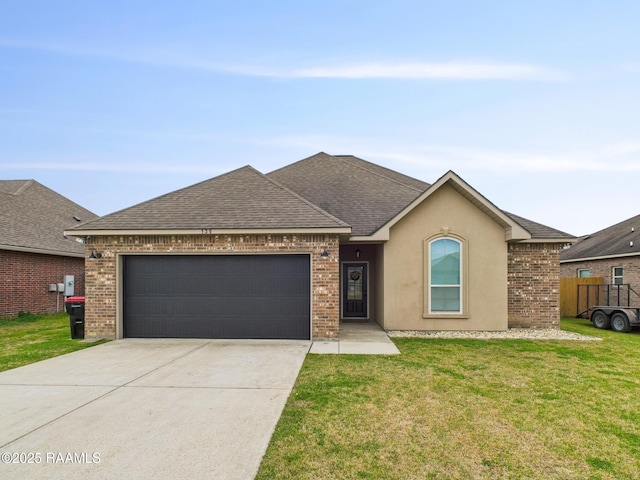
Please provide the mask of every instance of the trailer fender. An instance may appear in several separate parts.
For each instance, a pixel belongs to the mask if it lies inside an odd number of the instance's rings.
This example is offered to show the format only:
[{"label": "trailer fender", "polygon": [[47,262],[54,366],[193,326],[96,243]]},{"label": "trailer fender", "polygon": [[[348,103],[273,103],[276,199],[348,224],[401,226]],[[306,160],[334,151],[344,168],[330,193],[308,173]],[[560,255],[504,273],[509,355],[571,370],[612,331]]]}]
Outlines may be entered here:
[{"label": "trailer fender", "polygon": [[637,310],[633,309],[620,309],[619,311],[625,314],[627,317],[629,321],[630,325],[637,325],[640,323],[638,320]]}]

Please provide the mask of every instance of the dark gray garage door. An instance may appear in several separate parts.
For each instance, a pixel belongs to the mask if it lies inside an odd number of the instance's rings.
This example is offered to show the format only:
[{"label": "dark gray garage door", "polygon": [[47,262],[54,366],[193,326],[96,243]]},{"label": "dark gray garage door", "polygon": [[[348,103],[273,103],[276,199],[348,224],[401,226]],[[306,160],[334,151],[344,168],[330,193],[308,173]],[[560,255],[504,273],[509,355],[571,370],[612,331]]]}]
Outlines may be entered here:
[{"label": "dark gray garage door", "polygon": [[271,339],[310,339],[310,262],[309,255],[292,255],[128,256],[124,257],[124,337]]}]

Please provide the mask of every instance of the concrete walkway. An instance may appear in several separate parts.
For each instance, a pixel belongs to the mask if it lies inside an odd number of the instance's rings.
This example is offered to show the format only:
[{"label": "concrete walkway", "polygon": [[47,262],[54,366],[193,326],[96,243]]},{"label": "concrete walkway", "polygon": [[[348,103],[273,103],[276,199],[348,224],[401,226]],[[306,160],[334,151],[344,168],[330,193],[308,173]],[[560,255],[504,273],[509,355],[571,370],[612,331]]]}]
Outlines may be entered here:
[{"label": "concrete walkway", "polygon": [[161,478],[180,479],[250,479],[254,477],[310,345],[308,341],[258,341],[127,339],[112,342],[0,373],[0,478],[15,479]]},{"label": "concrete walkway", "polygon": [[319,354],[398,354],[400,353],[395,345],[377,323],[373,322],[366,323],[341,323],[339,340],[333,341],[314,341],[309,352]]}]

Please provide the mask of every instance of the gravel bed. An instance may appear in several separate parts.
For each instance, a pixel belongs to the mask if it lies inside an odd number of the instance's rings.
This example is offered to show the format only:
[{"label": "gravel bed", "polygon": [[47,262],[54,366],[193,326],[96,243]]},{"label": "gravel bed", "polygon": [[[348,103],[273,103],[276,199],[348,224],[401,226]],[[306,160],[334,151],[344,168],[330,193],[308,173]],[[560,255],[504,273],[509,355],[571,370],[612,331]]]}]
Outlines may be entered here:
[{"label": "gravel bed", "polygon": [[539,329],[511,328],[506,331],[492,332],[494,331],[416,331],[390,330],[385,332],[391,337],[430,338],[457,339],[518,339],[541,340],[566,340],[589,341],[598,341],[602,340],[601,338],[589,336],[557,329]]}]

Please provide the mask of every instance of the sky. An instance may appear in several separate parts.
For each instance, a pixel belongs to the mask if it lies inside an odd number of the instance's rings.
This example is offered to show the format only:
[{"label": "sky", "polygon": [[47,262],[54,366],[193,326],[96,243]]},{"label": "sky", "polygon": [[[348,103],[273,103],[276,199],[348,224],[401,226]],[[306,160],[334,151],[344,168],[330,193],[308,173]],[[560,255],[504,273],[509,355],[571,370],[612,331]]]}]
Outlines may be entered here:
[{"label": "sky", "polygon": [[451,169],[500,208],[577,236],[592,233],[640,213],[640,1],[496,1],[348,1],[133,1],[1,0],[0,5],[0,179],[34,179],[97,214],[104,215],[249,164],[265,173],[323,151],[330,154],[350,154],[432,183]]}]

